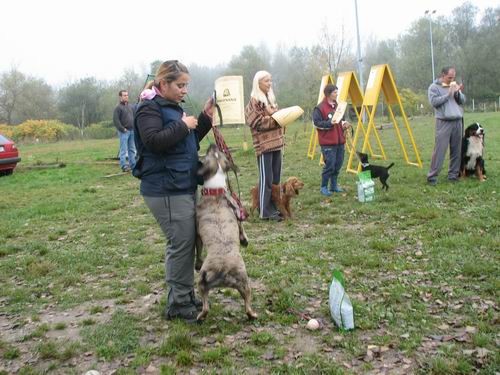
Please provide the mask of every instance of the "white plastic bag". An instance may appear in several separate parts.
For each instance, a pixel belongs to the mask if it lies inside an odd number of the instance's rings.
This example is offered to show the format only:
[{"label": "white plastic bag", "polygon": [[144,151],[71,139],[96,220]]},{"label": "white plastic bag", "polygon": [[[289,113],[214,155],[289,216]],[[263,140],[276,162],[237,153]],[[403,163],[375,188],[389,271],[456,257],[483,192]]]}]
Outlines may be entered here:
[{"label": "white plastic bag", "polygon": [[371,172],[369,171],[359,172],[358,175],[359,181],[357,182],[358,198],[358,202],[369,202],[374,200],[375,191],[374,190],[374,183],[371,177]]},{"label": "white plastic bag", "polygon": [[354,329],[354,323],[353,308],[350,299],[344,290],[342,273],[336,269],[333,273],[333,277],[329,292],[329,304],[331,316],[338,327],[345,330]]}]

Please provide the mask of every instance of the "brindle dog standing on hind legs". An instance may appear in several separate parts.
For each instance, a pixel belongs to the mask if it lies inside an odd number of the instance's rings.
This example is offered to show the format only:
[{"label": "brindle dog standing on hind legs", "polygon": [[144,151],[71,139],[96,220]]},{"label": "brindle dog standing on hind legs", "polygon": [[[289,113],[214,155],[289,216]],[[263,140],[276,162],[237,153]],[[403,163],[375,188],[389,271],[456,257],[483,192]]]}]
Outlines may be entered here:
[{"label": "brindle dog standing on hind legs", "polygon": [[246,313],[249,319],[255,319],[258,315],[251,309],[251,290],[245,264],[240,252],[240,242],[244,242],[240,237],[242,227],[234,212],[234,204],[231,200],[231,196],[227,188],[226,172],[232,167],[226,157],[215,145],[211,145],[208,150],[199,173],[203,175],[204,181],[201,198],[197,206],[197,213],[198,233],[202,241],[207,253],[200,271],[200,277],[198,285],[200,297],[203,303],[203,307],[197,318],[201,320],[205,319],[209,311],[208,296],[210,289],[218,287],[230,287],[238,290],[244,301]]}]

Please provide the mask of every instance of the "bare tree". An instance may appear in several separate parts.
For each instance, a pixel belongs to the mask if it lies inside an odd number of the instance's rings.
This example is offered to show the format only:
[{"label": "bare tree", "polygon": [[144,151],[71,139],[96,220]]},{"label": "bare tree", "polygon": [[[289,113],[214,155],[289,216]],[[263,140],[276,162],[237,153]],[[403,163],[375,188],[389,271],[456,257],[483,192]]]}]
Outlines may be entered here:
[{"label": "bare tree", "polygon": [[26,80],[26,76],[16,69],[12,68],[10,72],[4,73],[1,75],[0,82],[0,118],[7,122],[10,126],[13,122],[13,115],[16,108],[21,97],[24,84]]},{"label": "bare tree", "polygon": [[343,22],[340,26],[339,33],[330,32],[327,22],[324,22],[321,29],[320,40],[320,45],[322,54],[328,68],[328,73],[335,75],[339,72],[339,68],[341,64],[344,54],[348,48],[348,44],[345,37],[345,28]]}]

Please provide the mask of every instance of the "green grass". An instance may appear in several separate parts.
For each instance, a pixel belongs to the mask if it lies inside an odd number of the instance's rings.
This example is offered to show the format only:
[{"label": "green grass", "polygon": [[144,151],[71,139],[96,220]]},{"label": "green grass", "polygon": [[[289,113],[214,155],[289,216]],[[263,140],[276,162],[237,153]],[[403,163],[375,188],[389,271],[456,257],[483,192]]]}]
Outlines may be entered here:
[{"label": "green grass", "polygon": [[[376,180],[375,201],[363,204],[356,200],[356,175],[343,171],[338,181],[348,192],[326,199],[319,194],[319,150],[312,161],[306,157],[311,125],[293,124],[288,129],[282,177],[299,176],[306,186],[292,203],[295,219],[282,223],[261,222],[254,214],[245,224],[251,245],[241,250],[253,286],[252,304],[260,319],[248,322],[238,293],[227,289],[210,293],[210,312],[204,324],[191,326],[161,319],[164,304],[164,236],[138,193],[139,181],[129,175],[103,177],[120,171],[116,161],[110,160],[117,152],[118,140],[95,140],[19,146],[23,161],[12,176],[0,178],[0,323],[7,328],[0,344],[0,358],[11,366],[0,370],[9,373],[20,367],[19,374],[46,373],[50,368],[67,369],[69,373],[85,373],[88,363],[113,363],[117,373],[142,373],[151,363],[163,374],[194,371],[212,373],[243,373],[250,368],[259,373],[294,374],[367,372],[386,357],[398,356],[409,361],[408,373],[443,374],[498,373],[500,364],[497,352],[499,284],[499,185],[500,113],[466,114],[465,124],[479,120],[486,129],[486,167],[489,179],[482,184],[473,178],[452,185],[445,181],[447,160],[437,187],[426,186],[425,179],[433,146],[434,127],[432,117],[415,118],[410,121],[424,166],[422,170],[405,164],[393,128],[378,130],[388,160],[370,160],[375,164],[395,163],[388,181],[391,189],[384,193]],[[328,290],[334,268],[343,270],[347,291],[354,305],[356,330],[345,334],[337,330],[331,320],[328,305]],[[222,128],[222,132],[240,169],[239,184],[244,205],[250,206],[249,190],[258,180],[254,152],[242,148],[243,128]],[[363,361],[369,344],[389,348],[372,361]],[[304,329],[308,317],[321,319],[325,327],[313,333]],[[41,162],[64,161],[66,168],[28,168]],[[25,365],[26,352],[35,362]],[[209,142],[203,141],[201,153],[205,151]],[[448,337],[453,339],[440,341],[435,338]]]},{"label": "green grass", "polygon": [[127,354],[135,350],[139,347],[140,329],[138,318],[127,313],[119,309],[111,318],[109,322],[94,326],[83,328],[82,333],[83,340],[89,345],[95,349],[98,356],[109,360],[121,355]]}]

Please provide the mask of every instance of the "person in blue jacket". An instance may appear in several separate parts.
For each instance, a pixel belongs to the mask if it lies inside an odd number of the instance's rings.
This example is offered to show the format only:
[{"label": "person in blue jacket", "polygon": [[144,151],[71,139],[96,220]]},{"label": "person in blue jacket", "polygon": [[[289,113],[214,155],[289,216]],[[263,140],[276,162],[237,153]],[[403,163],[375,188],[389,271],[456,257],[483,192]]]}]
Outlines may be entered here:
[{"label": "person in blue jacket", "polygon": [[201,304],[194,294],[194,267],[196,228],[195,218],[196,194],[198,182],[198,153],[200,140],[208,133],[212,126],[213,102],[209,99],[199,117],[188,116],[180,105],[187,93],[190,76],[186,66],[176,60],[169,60],[162,63],[157,72],[155,78],[141,94],[141,102],[135,115],[136,144],[139,155],[133,174],[141,179],[140,192],[146,204],[159,224],[167,240],[166,253],[166,281],[168,288],[165,315],[166,319],[178,318],[190,323],[195,322]]}]

